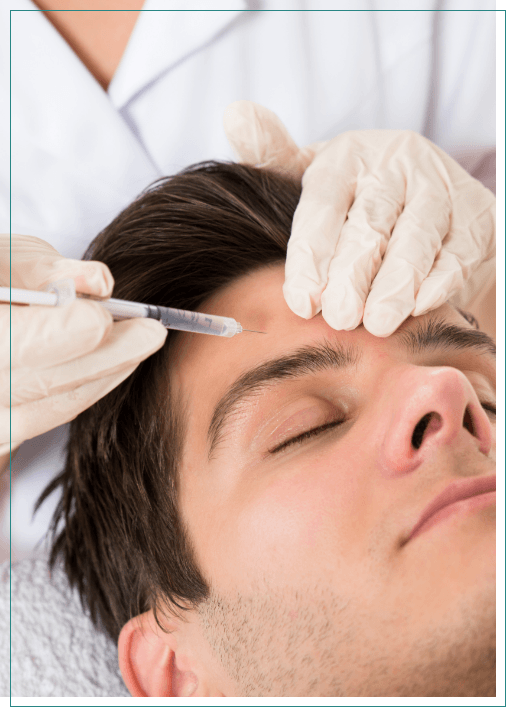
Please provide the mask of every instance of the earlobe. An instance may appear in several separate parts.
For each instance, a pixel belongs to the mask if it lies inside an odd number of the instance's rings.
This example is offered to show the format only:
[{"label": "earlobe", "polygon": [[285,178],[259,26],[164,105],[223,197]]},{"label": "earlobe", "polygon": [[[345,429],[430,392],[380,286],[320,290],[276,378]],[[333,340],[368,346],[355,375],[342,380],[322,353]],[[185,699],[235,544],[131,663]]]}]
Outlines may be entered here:
[{"label": "earlobe", "polygon": [[133,697],[187,697],[196,694],[198,686],[198,680],[195,672],[179,670],[177,666],[177,639],[174,632],[166,633],[157,625],[152,610],[130,620],[122,629],[118,642],[119,664],[124,681]]}]

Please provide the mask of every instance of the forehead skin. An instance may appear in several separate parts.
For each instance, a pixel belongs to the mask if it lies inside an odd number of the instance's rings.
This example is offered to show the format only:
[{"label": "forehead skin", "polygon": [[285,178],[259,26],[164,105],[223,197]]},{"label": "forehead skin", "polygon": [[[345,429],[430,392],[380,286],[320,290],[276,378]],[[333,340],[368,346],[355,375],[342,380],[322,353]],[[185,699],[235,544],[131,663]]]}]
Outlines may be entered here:
[{"label": "forehead skin", "polygon": [[[180,479],[180,504],[200,568],[214,591],[232,605],[239,595],[243,606],[261,606],[268,596],[279,598],[259,612],[276,625],[275,611],[284,612],[283,627],[293,622],[304,648],[305,663],[321,664],[320,650],[310,635],[314,629],[296,625],[304,614],[312,625],[324,615],[329,651],[341,667],[324,668],[339,685],[325,684],[325,675],[312,676],[318,695],[445,694],[443,686],[438,692],[409,691],[416,661],[420,675],[443,681],[458,668],[468,674],[483,642],[490,641],[492,628],[495,545],[495,517],[491,509],[469,515],[460,523],[444,524],[401,547],[423,508],[455,478],[494,474],[493,454],[483,454],[465,430],[412,473],[387,474],[377,462],[389,406],[409,392],[398,381],[419,381],[430,367],[453,366],[464,372],[481,398],[493,396],[494,368],[490,357],[470,352],[412,354],[392,338],[375,338],[362,327],[350,332],[335,332],[319,315],[307,321],[291,313],[282,296],[283,266],[272,266],[242,278],[206,303],[202,311],[236,318],[245,328],[268,332],[264,335],[244,333],[229,339],[209,336],[181,335],[172,352],[171,379],[177,396],[186,409],[186,435]],[[260,393],[235,414],[215,452],[210,458],[207,434],[214,408],[232,383],[250,368],[308,345],[334,342],[357,347],[362,354],[358,364],[340,372],[328,371]],[[273,457],[267,453],[287,417],[295,418],[294,429],[322,424],[336,406],[358,412],[358,422],[351,428]],[[265,631],[248,646],[243,636],[250,666],[256,653],[265,675],[269,672],[264,662],[289,653],[287,633]],[[456,326],[472,328],[453,308],[445,304],[436,313]],[[272,694],[311,695],[307,681],[279,693],[274,686]],[[445,657],[460,655],[462,636],[475,636],[458,661],[447,665]],[[238,685],[245,667],[239,661],[234,674]],[[398,665],[397,679],[391,674],[392,661]],[[416,324],[412,318],[403,325],[406,330]],[[267,677],[264,685],[275,684],[274,676]],[[309,611],[312,604],[321,608],[316,614]],[[303,665],[297,676],[303,681]]]}]

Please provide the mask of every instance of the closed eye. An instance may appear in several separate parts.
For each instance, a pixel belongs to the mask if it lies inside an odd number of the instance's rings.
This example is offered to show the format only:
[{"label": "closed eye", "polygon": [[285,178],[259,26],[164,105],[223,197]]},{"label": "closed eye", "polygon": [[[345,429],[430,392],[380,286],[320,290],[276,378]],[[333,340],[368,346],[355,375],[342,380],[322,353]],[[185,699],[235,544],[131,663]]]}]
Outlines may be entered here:
[{"label": "closed eye", "polygon": [[[320,426],[311,429],[285,441],[273,448],[269,450],[269,454],[275,454],[291,446],[302,443],[326,431],[337,427],[345,422],[344,417],[343,419],[335,420]],[[496,414],[496,406],[488,403],[481,403],[483,409],[495,416]]]},{"label": "closed eye", "polygon": [[482,402],[481,404],[482,408],[488,412],[489,412],[495,416],[496,414],[496,406],[492,404]]},{"label": "closed eye", "polygon": [[342,418],[311,429],[305,432],[287,440],[273,448],[269,450],[269,454],[275,454],[286,449],[290,446],[303,443],[309,439],[318,435],[330,429],[337,427],[345,422],[345,418]]}]

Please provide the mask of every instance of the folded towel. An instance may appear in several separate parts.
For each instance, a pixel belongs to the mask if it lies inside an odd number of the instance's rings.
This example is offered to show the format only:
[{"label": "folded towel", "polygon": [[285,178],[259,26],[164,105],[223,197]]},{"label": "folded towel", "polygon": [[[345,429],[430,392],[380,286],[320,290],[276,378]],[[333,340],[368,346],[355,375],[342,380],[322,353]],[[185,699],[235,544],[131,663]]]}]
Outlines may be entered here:
[{"label": "folded towel", "polygon": [[[12,566],[12,696],[44,697],[49,696],[106,697],[130,697],[119,672],[116,646],[106,635],[95,628],[82,608],[77,592],[70,589],[64,571],[58,567],[50,574],[46,558],[39,557],[22,561]],[[0,566],[0,695],[5,696],[9,694],[9,562]]]}]

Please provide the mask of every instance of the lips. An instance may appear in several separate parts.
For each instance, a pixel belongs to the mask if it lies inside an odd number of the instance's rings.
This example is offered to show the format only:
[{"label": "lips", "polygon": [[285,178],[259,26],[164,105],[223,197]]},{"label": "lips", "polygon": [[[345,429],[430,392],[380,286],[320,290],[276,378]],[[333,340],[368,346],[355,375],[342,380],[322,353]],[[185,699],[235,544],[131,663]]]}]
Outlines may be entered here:
[{"label": "lips", "polygon": [[496,489],[496,478],[494,474],[493,476],[477,477],[468,479],[452,483],[445,488],[442,493],[432,500],[424,510],[409,536],[408,541],[414,536],[428,520],[442,509],[459,501],[495,491]]}]

